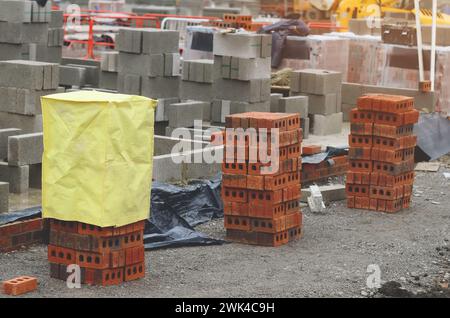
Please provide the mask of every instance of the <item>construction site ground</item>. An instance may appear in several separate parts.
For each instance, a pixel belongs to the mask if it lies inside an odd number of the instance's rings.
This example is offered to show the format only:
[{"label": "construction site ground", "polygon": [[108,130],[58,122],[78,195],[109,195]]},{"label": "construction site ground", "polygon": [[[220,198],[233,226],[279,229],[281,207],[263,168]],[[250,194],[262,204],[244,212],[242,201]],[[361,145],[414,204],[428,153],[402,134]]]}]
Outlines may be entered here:
[{"label": "construction site ground", "polygon": [[[0,280],[23,275],[37,276],[39,283],[38,290],[23,297],[268,297],[373,297],[402,295],[411,296],[417,295],[450,296],[446,283],[450,272],[450,179],[445,179],[443,172],[450,172],[450,163],[447,156],[438,172],[417,172],[411,209],[392,214],[346,208],[345,201],[333,202],[324,213],[313,213],[304,207],[304,233],[302,239],[277,248],[253,246],[233,243],[220,246],[208,246],[146,251],[147,272],[144,279],[110,287],[92,287],[83,285],[81,289],[69,289],[64,282],[49,277],[47,250],[45,245],[36,245],[24,250],[0,255]],[[366,271],[371,264],[379,265],[382,283],[388,282],[393,289],[385,288],[379,293],[365,285],[370,274]],[[217,238],[226,238],[222,219],[217,219],[196,228],[200,231]],[[406,289],[394,289],[398,284],[392,284],[393,280]]]}]

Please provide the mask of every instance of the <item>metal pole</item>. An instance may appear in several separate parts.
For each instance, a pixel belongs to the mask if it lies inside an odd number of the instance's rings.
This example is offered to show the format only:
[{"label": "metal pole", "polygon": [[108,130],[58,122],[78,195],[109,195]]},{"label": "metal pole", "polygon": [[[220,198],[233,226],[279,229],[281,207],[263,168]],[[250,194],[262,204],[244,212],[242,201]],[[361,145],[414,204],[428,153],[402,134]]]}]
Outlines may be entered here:
[{"label": "metal pole", "polygon": [[419,0],[414,0],[415,17],[416,23],[417,44],[418,54],[419,75],[419,79],[422,83],[424,80],[423,58],[422,45],[422,36],[420,18],[420,9]]},{"label": "metal pole", "polygon": [[431,91],[434,91],[435,85],[435,62],[436,56],[435,58],[436,46],[436,35],[437,13],[437,0],[433,0],[432,9],[432,33],[431,54],[430,71]]}]

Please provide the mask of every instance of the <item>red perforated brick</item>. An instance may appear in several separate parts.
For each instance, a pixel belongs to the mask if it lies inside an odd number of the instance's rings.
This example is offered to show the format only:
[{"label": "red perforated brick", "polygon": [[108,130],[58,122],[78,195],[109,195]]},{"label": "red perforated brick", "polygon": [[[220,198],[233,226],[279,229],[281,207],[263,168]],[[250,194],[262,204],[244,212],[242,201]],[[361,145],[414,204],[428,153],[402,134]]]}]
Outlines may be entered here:
[{"label": "red perforated brick", "polygon": [[414,157],[414,148],[408,148],[397,150],[389,150],[382,148],[372,148],[372,152],[371,156],[372,160],[379,161],[397,163],[395,162],[400,162],[406,160],[413,159]]},{"label": "red perforated brick", "polygon": [[355,108],[350,111],[350,122],[353,123],[373,123],[374,121],[374,115],[372,111],[367,111],[359,110]]},{"label": "red perforated brick", "polygon": [[134,247],[125,250],[125,265],[130,265],[140,263],[144,261],[145,254],[145,250],[143,245]]},{"label": "red perforated brick", "polygon": [[365,160],[371,160],[371,148],[369,147],[351,147],[349,150],[348,154],[348,158],[350,159]]},{"label": "red perforated brick", "polygon": [[237,174],[246,175],[247,173],[247,164],[245,163],[229,162],[225,162],[223,163],[222,164],[222,169],[223,173],[228,174]]},{"label": "red perforated brick", "polygon": [[321,146],[319,145],[307,145],[309,146],[304,146],[302,147],[302,151],[303,155],[313,155],[321,152]]},{"label": "red perforated brick", "polygon": [[353,196],[349,196],[347,192],[347,207],[350,208],[354,208],[355,206],[355,197]]},{"label": "red perforated brick", "polygon": [[264,176],[252,175],[247,175],[247,189],[256,190],[264,190],[265,186],[264,187],[265,182],[265,178]]},{"label": "red perforated brick", "polygon": [[231,188],[223,187],[222,188],[222,198],[224,201],[233,202],[239,202],[244,203],[248,202],[248,194],[246,189]]},{"label": "red perforated brick", "polygon": [[399,138],[399,137],[412,135],[414,125],[411,124],[409,125],[396,126],[379,124],[374,124],[373,127],[373,135],[376,136],[391,138]]},{"label": "red perforated brick", "polygon": [[373,133],[373,123],[351,123],[350,127],[350,131],[352,135],[372,135]]},{"label": "red perforated brick", "polygon": [[348,171],[347,176],[347,183],[351,184],[366,185],[370,184],[371,173],[369,172],[360,172]]},{"label": "red perforated brick", "polygon": [[130,265],[125,267],[124,272],[124,280],[126,281],[130,281],[138,279],[145,277],[145,262],[142,262],[142,263]]},{"label": "red perforated brick", "polygon": [[370,201],[369,197],[357,196],[355,196],[354,199],[354,207],[358,209],[369,209],[370,205]]},{"label": "red perforated brick", "polygon": [[357,160],[349,159],[349,168],[351,171],[358,172],[372,172],[372,161],[368,160]]},{"label": "red perforated brick", "polygon": [[250,231],[251,227],[250,220],[248,217],[244,217],[228,215],[224,217],[224,227],[227,229],[233,229],[246,231]]},{"label": "red perforated brick", "polygon": [[385,200],[386,205],[385,210],[385,212],[394,213],[400,211],[403,207],[403,199],[398,199],[396,200]]},{"label": "red perforated brick", "polygon": [[[254,203],[250,205],[249,204],[248,215],[249,216],[253,218],[276,218],[285,215],[287,207],[287,203],[280,203],[271,205],[270,203],[264,203]],[[294,208],[290,206],[290,210]],[[289,202],[291,205],[293,204]]]},{"label": "red perforated brick", "polygon": [[13,279],[9,280],[3,282],[3,289],[5,294],[11,295],[15,296],[24,294],[33,291],[37,289],[37,279],[33,277],[27,276],[21,276]]},{"label": "red perforated brick", "polygon": [[348,196],[352,196],[356,197],[361,196],[368,197],[369,195],[369,186],[367,185],[355,184],[351,184],[347,183],[346,186],[346,191]]},{"label": "red perforated brick", "polygon": [[389,187],[374,186],[370,186],[370,198],[388,200],[395,200],[403,197],[404,193],[404,191],[403,186]]},{"label": "red perforated brick", "polygon": [[391,163],[387,162],[373,161],[373,172],[376,172],[391,175],[396,176],[412,171],[414,168],[414,161],[415,160],[412,159],[404,161],[397,163]]},{"label": "red perforated brick", "polygon": [[223,175],[222,173],[222,186],[233,188],[247,188],[247,176],[242,174],[228,174],[224,173]]},{"label": "red perforated brick", "polygon": [[71,249],[63,248],[51,245],[48,245],[48,258],[49,262],[63,264],[69,265],[70,264],[74,264],[77,262],[75,250]]},{"label": "red perforated brick", "polygon": [[250,215],[249,214],[249,207],[248,203],[230,202],[224,202],[224,214],[227,215],[246,216]]},{"label": "red perforated brick", "polygon": [[364,135],[354,135],[350,134],[348,138],[349,146],[352,147],[363,147],[361,148],[367,147],[371,147],[372,145],[372,136]]},{"label": "red perforated brick", "polygon": [[372,143],[374,148],[382,148],[388,150],[397,150],[407,148],[412,148],[416,146],[417,138],[416,136],[405,136],[397,138],[390,138],[374,136],[373,139]]},{"label": "red perforated brick", "polygon": [[273,218],[268,219],[256,218],[250,219],[251,229],[251,230],[255,232],[268,233],[275,233],[283,231],[286,229],[286,216],[280,216],[280,217],[272,219]]},{"label": "red perforated brick", "polygon": [[300,172],[294,172],[290,173],[286,173],[281,175],[275,176],[265,176],[264,179],[264,189],[267,190],[277,190],[282,189],[288,186],[293,185],[300,184],[300,180],[301,174]]},{"label": "red perforated brick", "polygon": [[283,194],[282,200],[285,201],[283,202],[299,199],[301,195],[301,189],[300,184],[296,185],[291,185],[283,189],[282,188]]},{"label": "red perforated brick", "polygon": [[283,202],[283,190],[269,191],[263,191],[249,190],[249,191],[248,195],[250,210],[252,206],[264,206],[269,208],[275,205]]},{"label": "red perforated brick", "polygon": [[110,259],[111,255],[108,253],[100,254],[102,253],[96,253],[80,251],[76,251],[76,264],[80,265],[82,267],[94,269],[106,269],[110,267]]}]

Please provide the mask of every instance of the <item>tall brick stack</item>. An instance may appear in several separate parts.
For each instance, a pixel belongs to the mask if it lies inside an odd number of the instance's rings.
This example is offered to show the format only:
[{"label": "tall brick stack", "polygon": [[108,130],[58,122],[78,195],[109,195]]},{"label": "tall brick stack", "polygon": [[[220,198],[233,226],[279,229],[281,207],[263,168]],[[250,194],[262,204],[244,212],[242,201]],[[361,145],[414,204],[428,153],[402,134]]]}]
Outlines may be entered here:
[{"label": "tall brick stack", "polygon": [[67,266],[73,264],[80,265],[81,283],[92,285],[99,285],[103,286],[120,284],[125,281],[129,281],[145,277],[145,264],[143,239],[144,221],[139,222],[119,227],[100,227],[78,222],[70,222],[51,219],[50,226],[50,238],[48,248],[48,259],[50,263],[50,274],[52,278],[66,280],[72,271],[67,272]]},{"label": "tall brick stack", "polygon": [[[235,129],[240,128],[257,128],[258,145],[250,142],[252,137],[246,137],[244,145],[237,143],[230,146],[230,141],[236,138],[228,130],[225,134],[224,141],[225,156],[223,165],[222,196],[224,204],[224,225],[226,229],[228,239],[238,242],[268,246],[280,246],[300,237],[302,230],[302,214],[298,203],[301,193],[300,179],[301,165],[301,151],[302,131],[300,127],[300,119],[298,114],[267,113],[261,112],[252,112],[226,116],[226,127]],[[275,134],[269,128],[279,128],[279,157],[277,162],[263,163],[267,161],[263,154],[259,154],[257,160],[252,160],[251,152],[265,145],[264,135],[261,135],[260,128],[267,128],[270,132],[266,139],[271,141]],[[237,159],[240,150],[244,150],[245,158]],[[275,151],[269,141],[267,146],[271,154]],[[271,165],[279,168],[270,170]],[[238,135],[237,140],[242,136]]]},{"label": "tall brick stack", "polygon": [[413,132],[413,125],[418,122],[419,112],[414,107],[414,99],[410,97],[378,94],[369,94],[358,98],[357,107],[350,112],[351,132],[349,139],[349,168],[346,187],[348,202],[348,207],[381,211],[386,212],[396,212],[410,206],[411,195],[414,179],[414,149],[417,139]]},{"label": "tall brick stack", "polygon": [[271,66],[271,49],[272,39],[270,35],[250,33],[214,33],[214,81],[215,99],[212,106],[211,116],[212,122],[222,122],[226,115],[247,112],[270,112]]}]

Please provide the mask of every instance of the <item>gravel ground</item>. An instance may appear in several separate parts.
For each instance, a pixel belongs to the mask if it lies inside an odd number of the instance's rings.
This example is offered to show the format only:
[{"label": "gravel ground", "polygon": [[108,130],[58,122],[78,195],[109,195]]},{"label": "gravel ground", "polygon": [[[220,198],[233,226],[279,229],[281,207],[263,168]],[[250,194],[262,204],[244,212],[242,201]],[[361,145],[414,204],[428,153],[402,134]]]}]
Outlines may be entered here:
[{"label": "gravel ground", "polygon": [[[49,277],[45,246],[37,245],[23,251],[0,255],[0,281],[21,275],[32,275],[38,277],[39,287],[36,292],[25,295],[25,297],[266,297],[377,297],[395,294],[392,290],[401,285],[406,296],[450,296],[445,286],[449,279],[450,267],[450,190],[450,179],[444,179],[443,172],[450,172],[450,167],[446,161],[438,173],[417,172],[412,208],[396,214],[386,214],[369,211],[346,209],[344,201],[332,203],[324,214],[314,214],[304,207],[304,234],[303,239],[278,248],[272,248],[232,244],[217,246],[181,248],[146,252],[147,273],[145,279],[111,287],[90,287],[84,286],[80,289],[70,289],[62,282]],[[381,292],[366,288],[367,268],[371,263],[380,267],[382,282],[389,282]],[[199,230],[218,238],[224,238],[223,220],[215,220],[198,227]],[[445,288],[435,288],[440,285]]]}]

